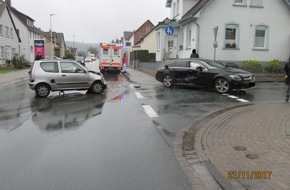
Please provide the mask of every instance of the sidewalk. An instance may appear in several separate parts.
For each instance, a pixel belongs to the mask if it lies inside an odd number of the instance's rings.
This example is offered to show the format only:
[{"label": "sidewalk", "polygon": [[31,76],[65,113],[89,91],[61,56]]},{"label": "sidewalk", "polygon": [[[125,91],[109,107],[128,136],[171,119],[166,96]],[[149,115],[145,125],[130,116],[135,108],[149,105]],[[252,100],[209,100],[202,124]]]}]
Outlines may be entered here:
[{"label": "sidewalk", "polygon": [[26,80],[28,80],[28,75],[29,77],[28,73],[29,69],[22,69],[24,70],[15,71],[3,74],[0,74],[0,86],[2,85],[6,85],[12,82],[18,82]]},{"label": "sidewalk", "polygon": [[[223,189],[230,190],[283,190],[290,189],[290,116],[290,103],[279,103],[255,105],[249,103],[245,103],[210,112],[198,118],[193,118],[192,122],[177,135],[174,142],[174,149],[176,157],[194,189],[200,190],[207,189],[216,189],[218,187],[209,185],[209,179],[204,172],[197,171],[199,166],[205,166],[213,177]],[[124,73],[132,82],[142,80],[146,74],[133,69],[128,69],[128,73]]]}]

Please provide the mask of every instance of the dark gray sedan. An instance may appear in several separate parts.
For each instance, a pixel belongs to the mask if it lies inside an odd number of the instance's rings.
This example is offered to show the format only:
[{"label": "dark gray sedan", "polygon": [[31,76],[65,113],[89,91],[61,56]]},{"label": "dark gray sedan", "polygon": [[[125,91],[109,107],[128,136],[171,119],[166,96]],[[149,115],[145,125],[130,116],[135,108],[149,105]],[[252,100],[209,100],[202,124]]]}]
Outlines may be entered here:
[{"label": "dark gray sedan", "polygon": [[214,89],[220,93],[226,93],[234,89],[243,89],[250,88],[255,86],[255,76],[251,73],[243,70],[227,67],[216,62],[212,60],[202,59],[176,59],[168,62],[157,70],[155,78],[169,88],[173,87],[175,85],[188,85],[196,87],[210,89]]}]

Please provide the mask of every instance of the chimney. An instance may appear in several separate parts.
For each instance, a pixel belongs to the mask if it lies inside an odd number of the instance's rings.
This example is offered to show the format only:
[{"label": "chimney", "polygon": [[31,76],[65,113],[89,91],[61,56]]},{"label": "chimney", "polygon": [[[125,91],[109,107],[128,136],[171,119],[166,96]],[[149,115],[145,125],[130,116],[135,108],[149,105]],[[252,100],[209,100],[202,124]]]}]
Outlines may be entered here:
[{"label": "chimney", "polygon": [[10,7],[11,7],[11,0],[5,0],[6,4]]}]

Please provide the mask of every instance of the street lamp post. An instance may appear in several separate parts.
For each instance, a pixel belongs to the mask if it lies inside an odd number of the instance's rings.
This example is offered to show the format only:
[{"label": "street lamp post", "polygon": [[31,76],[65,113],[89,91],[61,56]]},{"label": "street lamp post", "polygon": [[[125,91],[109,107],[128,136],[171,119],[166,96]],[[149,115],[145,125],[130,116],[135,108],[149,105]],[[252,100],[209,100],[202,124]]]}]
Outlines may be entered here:
[{"label": "street lamp post", "polygon": [[74,39],[75,35],[73,35],[73,48],[75,48]]},{"label": "street lamp post", "polygon": [[56,14],[50,14],[50,36],[51,48],[52,58],[53,56],[53,44],[52,31],[52,21],[51,17],[55,15]]}]

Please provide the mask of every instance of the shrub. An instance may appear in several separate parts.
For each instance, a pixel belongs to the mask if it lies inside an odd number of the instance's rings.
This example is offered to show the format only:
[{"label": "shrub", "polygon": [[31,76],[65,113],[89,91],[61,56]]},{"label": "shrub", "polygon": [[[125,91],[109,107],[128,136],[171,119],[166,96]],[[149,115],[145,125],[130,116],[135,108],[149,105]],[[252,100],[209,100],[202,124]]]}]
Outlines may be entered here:
[{"label": "shrub", "polygon": [[149,61],[148,50],[135,50],[130,54],[131,56],[131,60],[139,60],[141,62],[147,62]]},{"label": "shrub", "polygon": [[255,60],[248,60],[244,61],[241,67],[241,69],[251,72],[258,73],[263,71],[263,67],[259,61]]},{"label": "shrub", "polygon": [[155,62],[156,60],[156,53],[149,53],[148,55],[150,63],[151,62]]},{"label": "shrub", "polygon": [[18,57],[20,56],[14,56],[12,60],[11,61],[12,65],[16,68],[21,69],[25,67],[25,66],[30,64],[29,63],[25,58],[23,54],[22,56]]},{"label": "shrub", "polygon": [[270,73],[283,73],[283,65],[281,61],[279,60],[271,60],[273,61],[269,61],[265,66],[265,70]]}]

